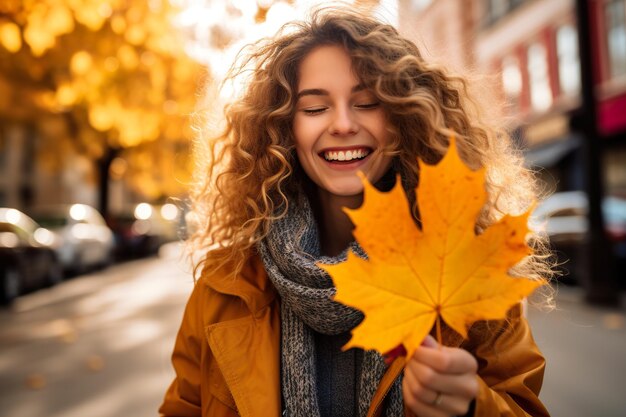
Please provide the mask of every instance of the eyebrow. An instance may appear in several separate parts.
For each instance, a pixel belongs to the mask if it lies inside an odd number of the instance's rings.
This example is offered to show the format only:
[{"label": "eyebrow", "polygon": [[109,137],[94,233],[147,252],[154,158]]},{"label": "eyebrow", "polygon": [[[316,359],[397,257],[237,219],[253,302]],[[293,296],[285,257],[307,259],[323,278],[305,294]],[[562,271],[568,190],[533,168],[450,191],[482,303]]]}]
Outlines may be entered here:
[{"label": "eyebrow", "polygon": [[[296,99],[300,99],[301,97],[309,95],[318,96],[328,96],[329,94],[328,90],[322,89],[306,89],[301,91],[297,93]],[[366,88],[363,84],[359,84],[353,87],[352,86],[351,92],[354,93],[366,89]]]}]

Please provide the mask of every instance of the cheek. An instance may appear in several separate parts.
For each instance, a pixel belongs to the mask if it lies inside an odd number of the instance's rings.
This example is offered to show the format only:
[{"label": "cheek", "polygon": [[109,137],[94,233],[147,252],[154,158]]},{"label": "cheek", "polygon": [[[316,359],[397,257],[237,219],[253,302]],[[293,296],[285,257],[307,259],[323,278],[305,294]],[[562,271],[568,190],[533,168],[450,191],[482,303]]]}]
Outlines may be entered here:
[{"label": "cheek", "polygon": [[295,147],[299,154],[302,152],[306,152],[310,153],[312,149],[315,144],[315,137],[313,126],[309,123],[303,122],[296,119],[292,125],[292,129]]},{"label": "cheek", "polygon": [[296,155],[299,162],[302,167],[308,167],[309,165],[307,155],[309,154],[303,148],[296,146]]},{"label": "cheek", "polygon": [[363,124],[378,143],[384,145],[388,144],[390,141],[391,134],[387,129],[389,122],[385,114],[381,111],[369,117],[363,121]]},{"label": "cheek", "polygon": [[296,116],[292,124],[292,130],[293,138],[296,149],[300,149],[306,141],[306,136],[305,134],[306,130],[303,125],[302,121]]}]

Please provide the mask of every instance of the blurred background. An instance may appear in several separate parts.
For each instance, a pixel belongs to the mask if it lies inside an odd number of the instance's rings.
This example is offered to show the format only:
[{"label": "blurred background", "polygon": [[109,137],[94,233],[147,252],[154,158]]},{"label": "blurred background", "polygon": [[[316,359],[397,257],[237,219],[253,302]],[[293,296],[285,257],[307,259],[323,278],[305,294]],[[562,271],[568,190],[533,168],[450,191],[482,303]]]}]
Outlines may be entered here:
[{"label": "blurred background", "polygon": [[[189,264],[180,255],[193,216],[188,207],[188,192],[198,158],[191,145],[202,122],[219,118],[224,103],[237,94],[238,85],[217,87],[240,48],[248,42],[273,33],[286,21],[304,17],[311,6],[334,2],[283,0],[0,0],[0,330],[0,414],[12,417],[154,415],[172,375],[169,358],[185,302],[193,283]],[[470,87],[494,118],[503,119],[528,167],[536,171],[545,193],[554,193],[535,208],[532,225],[549,236],[559,264],[555,312],[530,308],[528,314],[548,364],[542,397],[554,417],[614,417],[626,415],[626,340],[624,294],[626,283],[626,0],[356,0],[350,3],[392,24],[419,46],[426,58],[470,78]]]}]

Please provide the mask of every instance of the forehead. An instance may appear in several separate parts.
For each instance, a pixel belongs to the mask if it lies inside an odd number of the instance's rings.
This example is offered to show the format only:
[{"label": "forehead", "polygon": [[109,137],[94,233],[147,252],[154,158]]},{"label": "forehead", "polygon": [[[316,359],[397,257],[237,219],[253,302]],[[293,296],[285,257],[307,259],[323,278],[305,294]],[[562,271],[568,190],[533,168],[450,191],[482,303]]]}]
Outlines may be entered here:
[{"label": "forehead", "polygon": [[352,63],[350,57],[343,47],[333,45],[317,47],[307,54],[301,62],[298,69],[298,90],[317,88],[345,87],[349,89],[358,84],[358,79],[352,68]]}]

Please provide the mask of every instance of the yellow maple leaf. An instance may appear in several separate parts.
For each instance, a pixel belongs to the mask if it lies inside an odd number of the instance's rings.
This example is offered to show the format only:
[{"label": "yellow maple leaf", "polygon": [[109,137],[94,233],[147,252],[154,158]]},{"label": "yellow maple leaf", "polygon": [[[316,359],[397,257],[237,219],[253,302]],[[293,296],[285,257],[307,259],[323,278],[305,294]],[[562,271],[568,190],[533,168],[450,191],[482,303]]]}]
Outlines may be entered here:
[{"label": "yellow maple leaf", "polygon": [[357,210],[344,209],[355,225],[354,236],[369,257],[367,261],[350,252],[345,263],[333,265],[318,264],[330,274],[338,291],[334,299],[360,310],[366,315],[364,321],[353,330],[353,337],[343,348],[360,347],[385,353],[403,343],[409,358],[440,318],[466,339],[468,326],[478,320],[505,319],[507,311],[544,282],[508,276],[508,270],[532,252],[526,243],[528,212],[519,216],[506,216],[478,236],[475,232],[475,223],[486,200],[484,169],[472,171],[463,164],[458,155],[453,137],[448,152],[438,165],[431,166],[419,161],[420,175],[417,197],[422,229],[416,227],[400,182],[388,193],[379,192],[362,176],[364,187],[364,204]]}]

